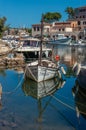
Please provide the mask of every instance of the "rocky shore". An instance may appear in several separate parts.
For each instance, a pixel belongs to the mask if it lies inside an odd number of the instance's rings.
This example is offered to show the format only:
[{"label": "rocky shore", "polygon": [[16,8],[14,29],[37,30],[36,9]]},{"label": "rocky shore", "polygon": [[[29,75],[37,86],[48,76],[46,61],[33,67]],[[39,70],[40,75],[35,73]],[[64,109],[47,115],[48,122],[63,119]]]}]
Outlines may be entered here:
[{"label": "rocky shore", "polygon": [[23,59],[21,58],[17,58],[19,57],[14,58],[2,57],[4,58],[0,58],[0,68],[2,68],[9,67],[7,68],[11,67],[20,66],[24,66],[25,64]]},{"label": "rocky shore", "polygon": [[25,65],[24,58],[22,54],[17,54],[13,57],[9,58],[11,57],[8,57],[9,52],[10,53],[14,53],[11,51],[13,50],[4,44],[6,43],[3,43],[0,39],[0,68],[12,67],[19,66],[24,66]]}]

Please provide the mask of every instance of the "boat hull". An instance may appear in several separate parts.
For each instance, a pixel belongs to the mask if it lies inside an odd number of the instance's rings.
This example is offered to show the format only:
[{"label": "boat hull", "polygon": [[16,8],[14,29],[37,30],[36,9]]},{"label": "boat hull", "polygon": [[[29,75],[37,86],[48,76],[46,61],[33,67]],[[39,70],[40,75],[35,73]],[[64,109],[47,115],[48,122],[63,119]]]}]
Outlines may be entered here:
[{"label": "boat hull", "polygon": [[77,79],[81,87],[86,89],[86,69],[82,68],[80,71],[79,76],[78,74]]},{"label": "boat hull", "polygon": [[71,38],[64,38],[66,39],[61,39],[50,41],[47,43],[51,44],[64,45],[70,45],[71,43]]},{"label": "boat hull", "polygon": [[35,82],[40,82],[46,80],[51,79],[57,76],[57,71],[58,73],[57,68],[46,67],[40,66],[27,66],[26,71],[26,76],[33,80],[37,81]]}]

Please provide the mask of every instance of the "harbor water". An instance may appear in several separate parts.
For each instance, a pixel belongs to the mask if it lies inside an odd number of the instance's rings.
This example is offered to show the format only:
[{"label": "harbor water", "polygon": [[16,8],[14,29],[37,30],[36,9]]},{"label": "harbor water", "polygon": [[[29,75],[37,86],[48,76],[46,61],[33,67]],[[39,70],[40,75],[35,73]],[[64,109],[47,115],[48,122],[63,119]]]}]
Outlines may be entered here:
[{"label": "harbor water", "polygon": [[13,68],[11,69],[0,69],[0,130],[52,130],[86,130],[86,95],[85,90],[83,91],[79,90],[79,87],[77,87],[76,79],[77,77],[73,74],[72,70],[73,64],[77,61],[84,63],[85,63],[86,59],[86,48],[84,47],[78,47],[58,46],[54,46],[55,51],[55,55],[59,54],[61,65],[65,67],[64,68],[66,72],[66,75],[62,75],[62,77],[61,78],[57,78],[39,83],[37,83],[27,78],[25,78],[24,73],[22,70]]}]

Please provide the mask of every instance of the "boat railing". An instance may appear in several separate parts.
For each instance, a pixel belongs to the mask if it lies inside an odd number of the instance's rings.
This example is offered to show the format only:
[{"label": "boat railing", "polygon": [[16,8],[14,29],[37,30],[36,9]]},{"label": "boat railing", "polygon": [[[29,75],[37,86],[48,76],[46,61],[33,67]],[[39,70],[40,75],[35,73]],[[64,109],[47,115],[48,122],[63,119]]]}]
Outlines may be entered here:
[{"label": "boat railing", "polygon": [[[26,63],[30,63],[38,60],[40,58],[25,58]],[[46,58],[48,60],[51,58]],[[43,61],[45,58],[42,58]]]}]

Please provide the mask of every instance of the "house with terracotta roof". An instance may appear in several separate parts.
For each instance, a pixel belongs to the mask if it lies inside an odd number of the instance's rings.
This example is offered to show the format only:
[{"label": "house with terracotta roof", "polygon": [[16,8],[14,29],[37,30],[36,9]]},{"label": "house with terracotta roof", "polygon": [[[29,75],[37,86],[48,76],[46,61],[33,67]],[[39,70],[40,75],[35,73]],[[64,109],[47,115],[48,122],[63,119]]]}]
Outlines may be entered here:
[{"label": "house with terracotta roof", "polygon": [[[43,32],[44,36],[50,36],[48,37],[52,38],[55,37],[53,38],[57,37],[58,34],[64,34],[68,36],[70,36],[70,34],[75,30],[73,29],[77,29],[77,21],[66,21],[64,22],[54,22],[50,24],[48,23],[44,23],[44,25]],[[35,37],[40,37],[41,31],[41,24],[35,24],[33,25],[32,26],[32,36]]]},{"label": "house with terracotta roof", "polygon": [[[58,22],[48,23],[44,23],[43,33],[45,36],[49,36],[51,38],[55,37],[54,38],[59,34],[65,34],[67,36],[71,36],[75,38],[73,39],[77,39],[77,40],[83,37],[86,31],[86,6],[82,6],[84,7],[79,7],[74,9],[75,11],[74,18],[72,19],[66,20],[68,21]],[[33,24],[32,27],[32,36],[40,36],[41,34],[41,24]]]},{"label": "house with terracotta roof", "polygon": [[[35,37],[40,37],[41,31],[41,24],[33,24],[32,27],[32,36]],[[42,24],[44,25],[43,30],[43,34],[45,35],[49,35],[52,24],[46,23]]]}]

